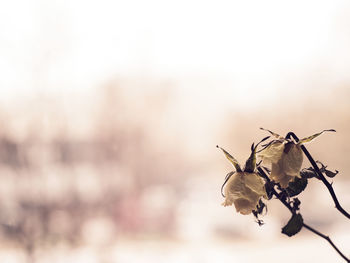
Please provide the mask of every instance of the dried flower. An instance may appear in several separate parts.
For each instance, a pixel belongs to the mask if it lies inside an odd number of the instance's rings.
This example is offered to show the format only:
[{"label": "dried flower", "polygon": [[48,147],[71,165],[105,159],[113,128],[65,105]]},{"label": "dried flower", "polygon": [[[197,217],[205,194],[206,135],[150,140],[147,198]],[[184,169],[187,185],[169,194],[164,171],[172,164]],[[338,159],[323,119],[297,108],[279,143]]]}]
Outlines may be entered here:
[{"label": "dried flower", "polygon": [[289,183],[289,182],[293,181],[295,177],[300,177],[300,172],[303,160],[303,153],[301,149],[299,144],[294,144],[293,142],[279,141],[275,141],[268,146],[265,150],[263,150],[259,156],[265,164],[271,164],[271,179],[280,184],[282,188],[287,188]]},{"label": "dried flower", "polygon": [[221,204],[224,206],[230,206],[234,204],[236,211],[244,215],[250,214],[254,210],[255,210],[260,198],[262,197],[266,198],[266,193],[264,185],[264,180],[255,173],[239,172],[235,172],[229,179],[226,184],[225,191],[225,201]]},{"label": "dried flower", "polygon": [[228,174],[222,187],[223,188],[225,186],[224,194],[225,200],[222,204],[224,206],[230,206],[234,204],[236,211],[244,215],[250,214],[252,211],[257,209],[257,206],[261,197],[267,198],[267,194],[265,188],[265,183],[263,179],[255,172],[256,164],[256,149],[259,144],[270,137],[266,137],[254,147],[254,143],[251,149],[252,151],[250,156],[246,162],[243,172],[237,160],[221,147],[220,148],[224,153],[227,159],[232,163],[236,170],[236,172],[232,172]]},{"label": "dried flower", "polygon": [[266,165],[271,165],[271,179],[280,184],[282,188],[287,188],[289,183],[295,179],[295,177],[300,177],[300,172],[303,160],[303,153],[301,147],[302,144],[306,143],[311,141],[326,131],[335,131],[333,130],[325,130],[321,132],[305,138],[296,143],[277,134],[271,131],[266,130],[278,139],[273,141],[263,150],[262,150],[259,156]]}]

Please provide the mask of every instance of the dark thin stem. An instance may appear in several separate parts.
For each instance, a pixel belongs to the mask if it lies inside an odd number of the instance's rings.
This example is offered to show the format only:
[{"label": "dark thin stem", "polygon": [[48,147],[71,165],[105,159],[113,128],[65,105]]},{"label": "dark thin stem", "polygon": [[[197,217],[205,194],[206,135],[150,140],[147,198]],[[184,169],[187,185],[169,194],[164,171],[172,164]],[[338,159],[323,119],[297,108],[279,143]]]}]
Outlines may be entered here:
[{"label": "dark thin stem", "polygon": [[316,230],[304,223],[303,222],[303,227],[304,227],[315,234],[323,238],[328,241],[333,248],[337,251],[339,255],[349,263],[350,261],[336,246],[329,237],[323,234]]},{"label": "dark thin stem", "polygon": [[[339,202],[332,186],[325,177],[322,173],[318,167],[316,163],[304,145],[301,145],[301,148],[313,167],[316,172],[321,180],[325,185],[330,193],[333,200],[337,209],[345,216],[349,219],[350,219],[350,214],[342,208],[342,207]],[[299,139],[293,132],[289,132],[286,136],[286,139],[293,137],[297,143],[299,140]]]},{"label": "dark thin stem", "polygon": [[[296,214],[295,213],[293,209],[287,201],[283,199],[279,193],[273,188],[272,187],[272,191],[273,195],[274,195],[289,209],[292,214]],[[260,167],[257,168],[260,174],[264,177],[267,182],[271,182],[270,178],[267,175],[264,170]]]},{"label": "dark thin stem", "polygon": [[[339,255],[349,263],[350,263],[350,261],[336,246],[329,237],[316,230],[304,223],[303,222],[303,227],[304,227],[315,234],[323,238],[328,242],[330,243],[333,248],[337,251]],[[289,209],[292,214],[295,214],[295,212],[289,203],[281,197],[281,196],[273,187],[272,189],[272,193]],[[267,175],[264,170],[260,167],[257,168],[260,174],[264,177],[267,182],[271,182],[270,178]]]}]

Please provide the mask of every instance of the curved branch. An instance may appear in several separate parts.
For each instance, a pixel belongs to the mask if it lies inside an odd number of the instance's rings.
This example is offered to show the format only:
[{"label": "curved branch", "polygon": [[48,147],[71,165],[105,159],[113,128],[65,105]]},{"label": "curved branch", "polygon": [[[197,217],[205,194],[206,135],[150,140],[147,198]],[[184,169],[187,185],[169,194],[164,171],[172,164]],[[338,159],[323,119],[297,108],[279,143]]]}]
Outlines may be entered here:
[{"label": "curved branch", "polygon": [[[339,202],[332,186],[325,177],[322,173],[318,167],[316,163],[304,145],[301,145],[301,148],[304,153],[308,159],[321,180],[325,185],[330,193],[333,200],[337,209],[345,216],[349,219],[350,219],[350,215],[347,211],[343,209]],[[298,143],[299,139],[293,132],[289,132],[286,136],[286,139],[293,137]]]},{"label": "curved branch", "polygon": [[304,227],[315,234],[323,238],[328,241],[333,248],[337,251],[339,255],[349,263],[350,261],[335,245],[328,236],[325,235],[316,230],[304,223],[303,222],[303,227]]}]

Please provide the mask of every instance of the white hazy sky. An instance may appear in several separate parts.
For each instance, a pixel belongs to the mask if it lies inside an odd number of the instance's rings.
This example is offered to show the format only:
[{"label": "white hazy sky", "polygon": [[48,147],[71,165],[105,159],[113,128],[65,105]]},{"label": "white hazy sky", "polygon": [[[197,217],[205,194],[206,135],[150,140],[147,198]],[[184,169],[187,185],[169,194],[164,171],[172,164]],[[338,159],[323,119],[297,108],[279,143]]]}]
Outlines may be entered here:
[{"label": "white hazy sky", "polygon": [[292,1],[270,0],[265,1],[257,0],[211,0],[207,1],[187,0],[167,1],[163,0],[93,1],[79,0],[75,1],[13,0],[0,3],[0,94],[2,98],[15,95],[31,93],[35,91],[81,91],[88,90],[115,76],[134,76],[167,77],[180,79],[186,76],[202,76],[235,80],[237,91],[242,93],[257,90],[270,91],[277,88],[282,78],[299,77],[306,72],[325,67],[329,78],[336,81],[346,78],[350,64],[350,20],[348,15],[350,11],[350,2],[346,0],[303,0]]}]

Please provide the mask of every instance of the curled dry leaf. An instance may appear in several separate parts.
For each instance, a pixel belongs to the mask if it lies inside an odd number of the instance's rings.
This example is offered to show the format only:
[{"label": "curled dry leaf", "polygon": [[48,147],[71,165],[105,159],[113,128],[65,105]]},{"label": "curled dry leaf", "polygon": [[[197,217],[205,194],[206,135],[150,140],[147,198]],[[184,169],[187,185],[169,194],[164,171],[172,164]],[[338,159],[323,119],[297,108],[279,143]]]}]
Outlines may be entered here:
[{"label": "curled dry leaf", "polygon": [[282,233],[290,237],[296,234],[302,229],[303,225],[303,219],[301,215],[302,214],[293,214],[291,218],[288,222],[287,225],[282,228]]}]

